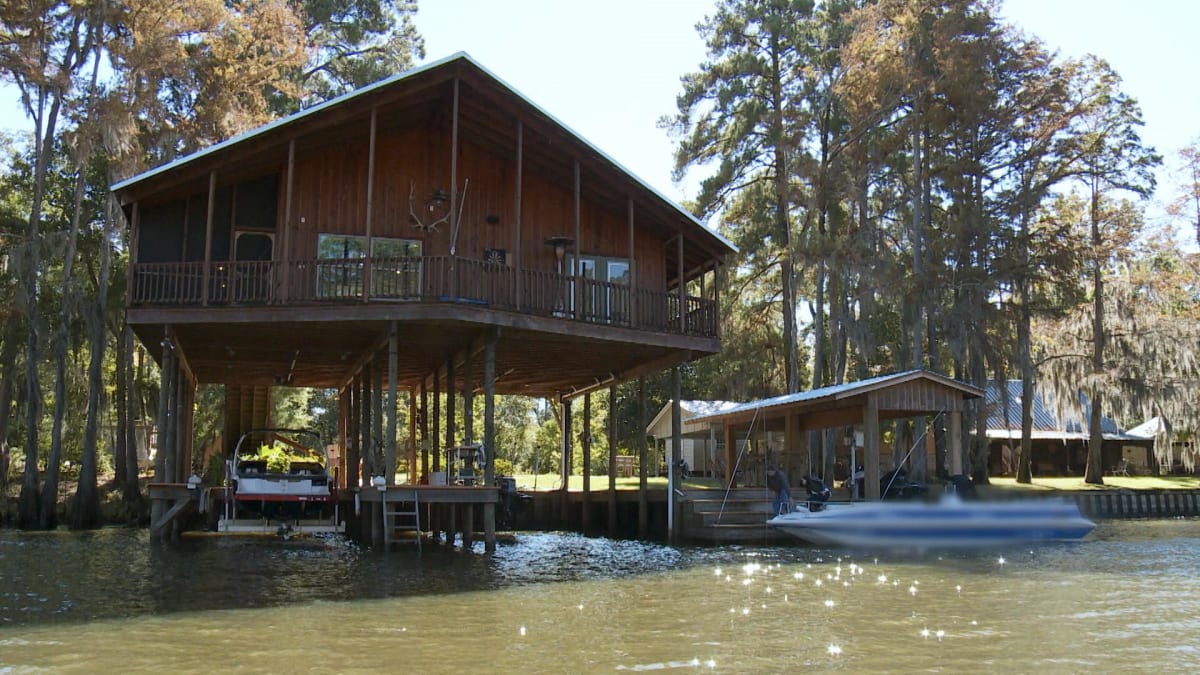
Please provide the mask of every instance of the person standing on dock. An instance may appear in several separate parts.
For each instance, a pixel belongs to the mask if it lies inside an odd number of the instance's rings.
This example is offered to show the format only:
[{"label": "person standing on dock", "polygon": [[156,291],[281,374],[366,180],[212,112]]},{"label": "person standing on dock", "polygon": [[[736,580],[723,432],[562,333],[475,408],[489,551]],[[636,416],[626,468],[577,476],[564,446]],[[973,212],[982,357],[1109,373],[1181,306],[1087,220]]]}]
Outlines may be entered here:
[{"label": "person standing on dock", "polygon": [[780,467],[770,466],[767,470],[767,487],[774,493],[773,510],[773,515],[780,515],[791,511],[790,487],[787,475]]}]

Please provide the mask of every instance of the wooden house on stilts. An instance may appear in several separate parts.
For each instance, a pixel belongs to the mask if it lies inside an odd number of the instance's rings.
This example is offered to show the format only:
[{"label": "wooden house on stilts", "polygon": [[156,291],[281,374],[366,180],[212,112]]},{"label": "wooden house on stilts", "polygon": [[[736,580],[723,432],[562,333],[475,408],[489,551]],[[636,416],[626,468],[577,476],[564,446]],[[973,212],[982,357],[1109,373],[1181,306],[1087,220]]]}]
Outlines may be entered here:
[{"label": "wooden house on stilts", "polygon": [[[225,443],[232,443],[246,430],[265,425],[270,389],[281,386],[337,389],[340,399],[338,483],[350,492],[364,484],[359,471],[384,473],[387,486],[414,485],[444,468],[442,449],[473,440],[494,447],[493,396],[498,393],[570,399],[720,351],[718,296],[722,261],[735,247],[461,52],[390,78],[130,178],[112,186],[131,227],[126,324],[162,366],[155,527],[168,528],[166,514],[192,470],[192,408],[198,383],[225,385]],[[494,457],[488,451],[480,487],[468,501],[483,503],[484,531],[494,533]],[[486,398],[484,430],[455,429],[455,410],[469,409],[477,392]],[[399,447],[398,392],[408,392],[411,443]]]}]

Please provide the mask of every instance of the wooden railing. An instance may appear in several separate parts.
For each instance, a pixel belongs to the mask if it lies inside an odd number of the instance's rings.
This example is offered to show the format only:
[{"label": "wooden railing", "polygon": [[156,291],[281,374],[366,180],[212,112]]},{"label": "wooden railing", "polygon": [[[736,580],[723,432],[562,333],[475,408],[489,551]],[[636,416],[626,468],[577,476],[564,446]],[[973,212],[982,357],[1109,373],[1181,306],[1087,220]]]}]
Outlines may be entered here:
[{"label": "wooden railing", "polygon": [[569,275],[510,267],[462,257],[427,256],[309,260],[284,262],[260,261],[213,262],[206,271],[204,262],[135,263],[132,278],[131,304],[136,307],[181,307],[266,305],[287,306],[384,302],[458,303],[556,318],[660,332],[716,337],[718,317],[715,301],[687,296],[682,313],[679,294],[584,278],[577,280]]}]

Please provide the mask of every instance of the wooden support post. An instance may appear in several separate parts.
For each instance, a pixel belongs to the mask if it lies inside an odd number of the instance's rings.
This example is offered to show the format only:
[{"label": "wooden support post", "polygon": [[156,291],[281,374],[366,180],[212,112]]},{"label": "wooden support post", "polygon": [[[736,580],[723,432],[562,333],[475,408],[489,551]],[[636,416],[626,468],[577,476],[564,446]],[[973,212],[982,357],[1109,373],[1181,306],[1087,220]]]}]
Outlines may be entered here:
[{"label": "wooden support post", "polygon": [[953,477],[964,473],[962,425],[963,412],[960,408],[949,411],[949,428],[948,432],[949,438],[949,453],[950,473]]},{"label": "wooden support post", "polygon": [[677,243],[677,269],[678,289],[679,315],[679,332],[686,335],[687,331],[688,308],[687,305],[687,291],[685,278],[684,249],[684,244],[683,233],[678,234]]},{"label": "wooden support post", "polygon": [[725,485],[727,489],[737,488],[736,467],[736,462],[738,453],[736,439],[732,422],[725,421],[723,427],[724,451],[726,470]]},{"label": "wooden support post", "polygon": [[407,389],[408,414],[408,440],[405,454],[407,467],[405,481],[411,484],[416,482],[415,474],[416,470],[417,452],[416,440],[418,428],[417,410],[418,408],[416,392],[411,388]]},{"label": "wooden support post", "polygon": [[338,486],[344,489],[351,486],[350,479],[349,432],[349,421],[350,399],[347,387],[343,386],[338,393],[338,409],[339,413],[338,426],[338,438],[340,447],[339,474]]},{"label": "wooden support post", "polygon": [[347,414],[346,438],[347,454],[347,487],[351,489],[358,489],[361,484],[362,457],[360,428],[361,416],[361,376],[356,375],[346,388],[346,397],[349,402],[349,408]]},{"label": "wooden support post", "polygon": [[371,428],[372,448],[376,462],[383,464],[377,467],[377,473],[386,478],[390,475],[394,475],[394,465],[389,467],[389,456],[388,441],[384,434],[384,396],[383,381],[384,369],[379,361],[378,354],[372,360],[372,378],[371,382],[372,422]]},{"label": "wooden support post", "polygon": [[649,523],[647,467],[648,453],[646,438],[646,410],[647,400],[645,386],[645,377],[641,375],[638,379],[638,426],[637,430],[639,461],[638,528],[638,538],[643,540],[648,538],[648,527]]},{"label": "wooden support post", "polygon": [[421,483],[428,483],[430,470],[429,455],[429,393],[426,385],[426,381],[423,377],[419,385],[420,391],[419,415],[420,427],[420,442],[419,447],[420,457],[419,474],[416,478],[410,477],[410,482]]},{"label": "wooden support post", "polygon": [[523,301],[523,275],[521,271],[523,262],[522,227],[523,169],[523,121],[518,118],[517,123],[516,137],[515,204],[515,230],[513,246],[516,273],[515,294],[515,306],[518,313],[522,311]]},{"label": "wooden support post", "polygon": [[584,394],[582,445],[582,496],[581,529],[586,534],[590,529],[590,506],[591,496],[590,492],[591,436],[590,432],[592,420],[591,391]]},{"label": "wooden support post", "polygon": [[293,137],[288,144],[287,175],[285,189],[284,217],[280,234],[280,245],[279,258],[283,267],[278,282],[281,288],[281,301],[285,302],[290,299],[292,270],[291,269],[291,240],[293,224],[293,204],[295,161],[295,140]]},{"label": "wooden support post", "polygon": [[865,457],[864,478],[865,498],[869,501],[878,501],[880,497],[880,439],[878,403],[874,394],[868,394],[867,404],[864,409],[863,427],[864,431],[864,447],[863,452]]},{"label": "wooden support post", "polygon": [[432,471],[437,472],[441,471],[441,458],[440,431],[442,422],[440,404],[441,395],[440,384],[440,368],[435,368],[433,374],[433,408],[431,421],[432,433],[432,440],[430,448],[430,452],[432,455]]},{"label": "wooden support post", "polygon": [[164,363],[164,385],[167,389],[167,402],[168,410],[166,420],[167,424],[160,438],[159,451],[166,455],[166,469],[165,474],[167,482],[179,482],[178,473],[178,450],[176,430],[179,409],[178,388],[179,371],[174,347],[168,347],[167,359]]},{"label": "wooden support post", "polygon": [[612,384],[609,388],[608,407],[608,446],[609,450],[608,459],[609,486],[608,493],[608,534],[609,538],[615,538],[617,534],[616,466],[617,446],[617,388]]},{"label": "wooden support post", "polygon": [[[398,336],[398,325],[397,321],[392,321],[389,326],[388,345],[388,390],[387,413],[387,439],[385,443],[385,474],[388,485],[395,484],[395,474],[397,463],[398,430],[397,409],[398,402],[397,385],[399,349]],[[372,136],[374,133],[374,110],[372,120]],[[413,465],[410,460],[409,469],[411,474]]]},{"label": "wooden support post", "polygon": [[485,552],[495,552],[497,545],[495,519],[496,504],[489,502],[484,504],[483,509],[483,513],[485,533]]},{"label": "wooden support post", "polygon": [[369,485],[369,477],[379,474],[381,467],[375,467],[375,456],[374,447],[371,441],[371,417],[372,411],[371,380],[371,362],[369,361],[363,366],[363,373],[359,383],[361,388],[360,423],[359,429],[360,443],[364,468],[363,485]]},{"label": "wooden support post", "polygon": [[573,318],[577,320],[585,319],[583,303],[583,285],[581,277],[581,239],[582,235],[581,218],[581,183],[580,164],[577,158],[574,162],[574,195],[573,202],[574,234],[574,256],[572,273],[573,279],[574,295],[572,299],[573,313]]},{"label": "wooden support post", "polygon": [[[457,444],[455,411],[457,403],[456,398],[456,377],[453,356],[447,361],[446,412],[446,436],[444,445],[447,449],[455,447]],[[445,469],[448,473],[452,468],[447,460]]]},{"label": "wooden support post", "polygon": [[[377,107],[373,107],[371,111],[369,137],[365,216],[366,257],[363,272],[363,303],[368,302],[371,296],[373,263],[374,261],[372,241],[373,237],[373,211],[376,145],[377,121]],[[390,479],[394,474],[394,468],[388,468],[385,473]]]},{"label": "wooden support post", "polygon": [[668,540],[673,543],[678,543],[681,537],[680,528],[681,520],[679,498],[679,492],[682,488],[682,480],[678,470],[682,457],[681,376],[680,367],[677,365],[672,368],[672,436],[670,458],[668,470]]},{"label": "wooden support post", "polygon": [[629,280],[630,304],[629,326],[634,327],[639,325],[639,307],[637,290],[638,286],[638,276],[635,255],[635,235],[634,204],[631,196],[627,200],[628,251],[630,276]]},{"label": "wooden support post", "polygon": [[201,306],[207,306],[209,301],[212,246],[215,202],[216,180],[216,171],[210,171],[207,204],[204,265],[202,275]]},{"label": "wooden support post", "polygon": [[495,459],[497,452],[495,425],[495,365],[497,336],[494,330],[485,337],[483,382],[484,394],[484,429],[483,442],[485,450],[484,485],[491,486],[495,484]]},{"label": "wooden support post", "polygon": [[561,527],[565,528],[569,527],[569,481],[571,469],[571,456],[573,452],[572,441],[572,399],[560,398],[562,423],[561,436],[561,454],[560,469],[562,485],[560,512]]},{"label": "wooden support post", "polygon": [[463,400],[463,431],[465,439],[464,443],[468,445],[475,442],[473,412],[474,377],[473,366],[473,351],[469,346],[465,351],[463,367],[463,386],[462,390]]}]

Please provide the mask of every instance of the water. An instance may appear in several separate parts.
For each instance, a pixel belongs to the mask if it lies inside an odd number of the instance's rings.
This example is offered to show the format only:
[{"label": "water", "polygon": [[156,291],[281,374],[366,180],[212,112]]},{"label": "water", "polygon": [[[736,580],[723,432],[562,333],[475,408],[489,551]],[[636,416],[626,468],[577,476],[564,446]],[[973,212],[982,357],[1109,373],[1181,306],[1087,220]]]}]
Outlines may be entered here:
[{"label": "water", "polygon": [[1089,542],[970,554],[876,555],[807,547],[675,547],[556,534],[520,534],[490,557],[481,551],[401,550],[382,556],[339,540],[197,538],[173,547],[151,546],[144,532],[109,530],[93,533],[24,534],[0,531],[0,672],[68,671],[411,672],[603,673],[654,670],[759,673],[804,669],[853,672],[966,672],[1195,671],[1200,663],[1200,519],[1103,522]]}]

